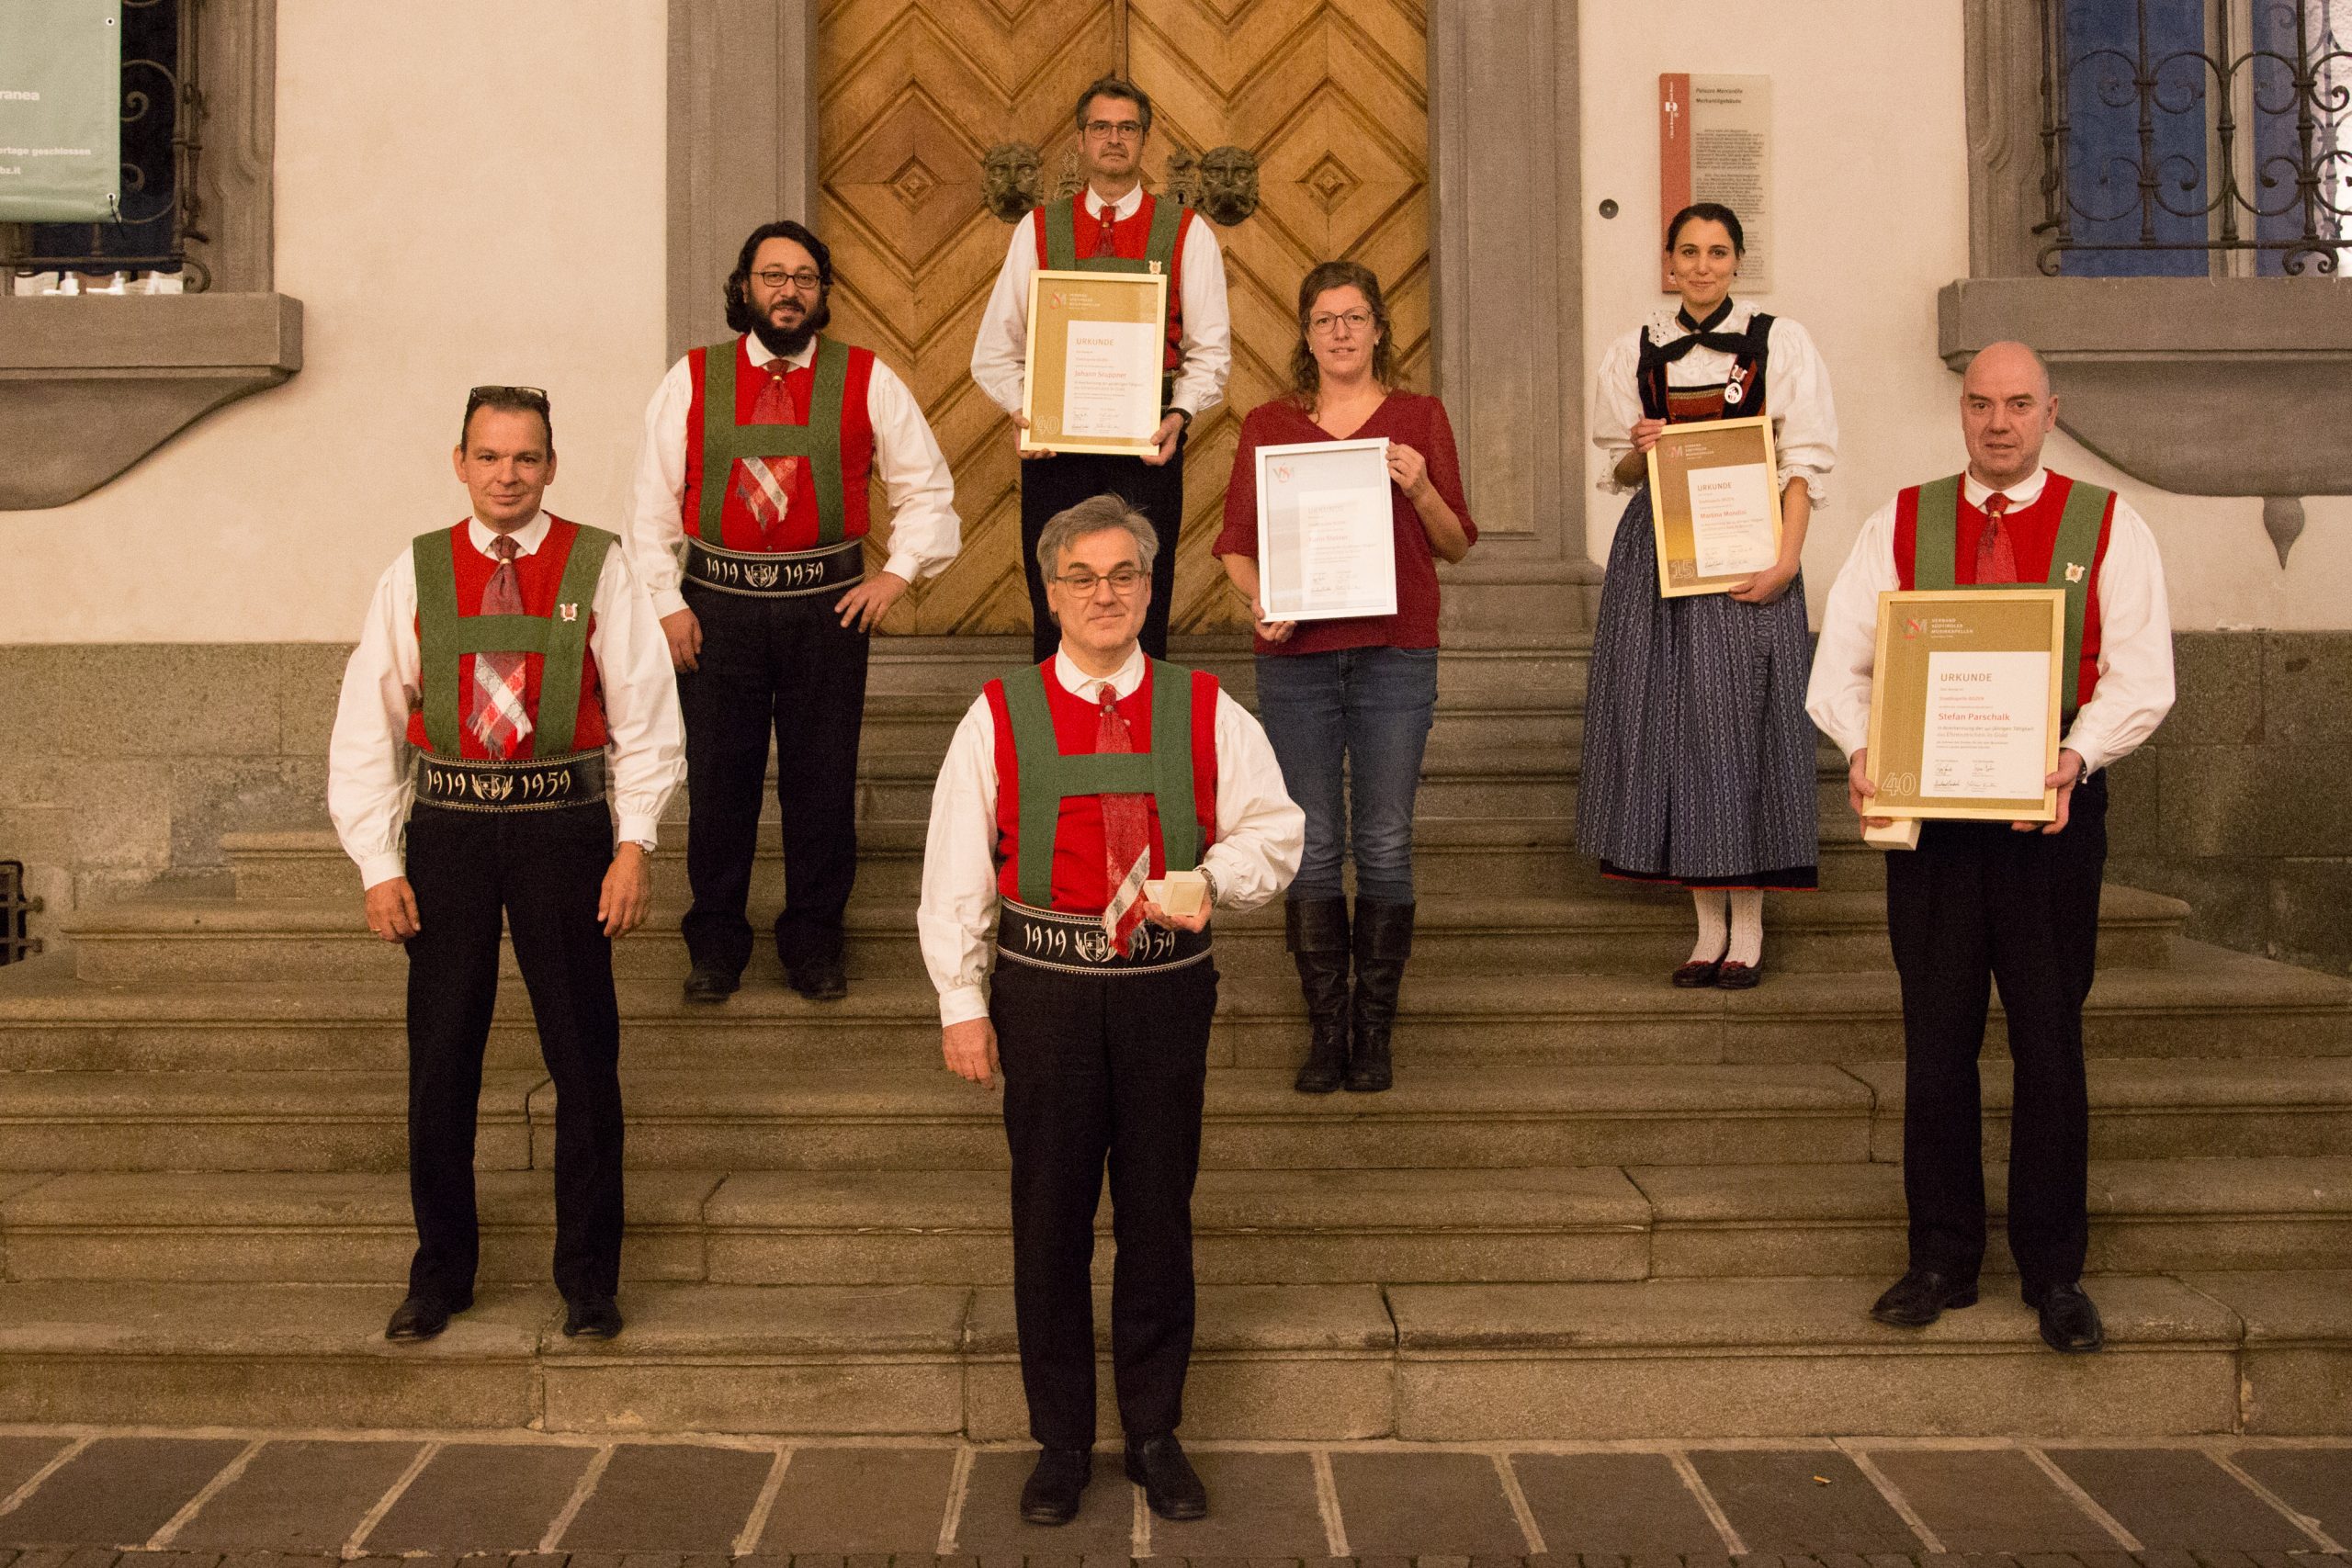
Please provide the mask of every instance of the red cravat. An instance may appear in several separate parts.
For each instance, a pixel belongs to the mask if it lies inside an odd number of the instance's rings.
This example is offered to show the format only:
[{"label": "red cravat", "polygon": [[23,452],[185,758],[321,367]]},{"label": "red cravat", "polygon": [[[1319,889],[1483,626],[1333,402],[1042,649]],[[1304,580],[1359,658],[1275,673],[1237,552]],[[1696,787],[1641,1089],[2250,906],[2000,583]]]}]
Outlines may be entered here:
[{"label": "red cravat", "polygon": [[[737,466],[736,492],[761,532],[763,546],[772,550],[781,547],[779,536],[802,460],[796,457],[769,457],[741,459]],[[781,357],[767,362],[768,378],[758,394],[751,422],[755,424],[800,423],[786,378],[792,367]]]},{"label": "red cravat", "polygon": [[[487,652],[475,654],[475,711],[472,727],[491,758],[514,758],[532,727],[525,704],[526,657],[518,652]],[[485,615],[514,615],[525,613],[514,560],[520,546],[511,536],[495,537],[492,548],[499,562],[485,586],[479,612]]]},{"label": "red cravat", "polygon": [[1116,255],[1114,238],[1115,206],[1106,203],[1102,207],[1099,216],[1099,224],[1093,254],[1095,258],[1111,258]]},{"label": "red cravat", "polygon": [[[1103,819],[1106,852],[1107,892],[1114,897],[1137,860],[1148,853],[1149,842],[1148,797],[1143,794],[1123,793],[1099,795]],[[1096,751],[1102,753],[1133,753],[1136,750],[1129,726],[1115,705],[1110,682],[1101,686]],[[1140,897],[1120,917],[1112,940],[1120,952],[1126,953],[1134,931],[1143,923],[1142,901]]]},{"label": "red cravat", "polygon": [[2001,525],[2010,503],[2008,496],[1996,491],[1988,496],[1983,507],[1986,521],[1977,547],[1974,581],[1977,584],[2016,583],[2020,581],[2010,531]]}]

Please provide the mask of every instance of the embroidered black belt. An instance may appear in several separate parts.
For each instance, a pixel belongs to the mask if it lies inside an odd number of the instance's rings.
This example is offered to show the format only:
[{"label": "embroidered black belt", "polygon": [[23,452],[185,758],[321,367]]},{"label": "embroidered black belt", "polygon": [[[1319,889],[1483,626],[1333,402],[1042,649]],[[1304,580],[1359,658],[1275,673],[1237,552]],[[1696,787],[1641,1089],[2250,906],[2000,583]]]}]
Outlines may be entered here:
[{"label": "embroidered black belt", "polygon": [[798,596],[849,587],[862,580],[864,573],[864,540],[853,539],[821,548],[797,552],[756,553],[725,550],[689,536],[684,568],[686,581],[723,592],[762,597]]},{"label": "embroidered black belt", "polygon": [[1132,938],[1133,954],[1115,952],[1099,917],[1039,908],[1009,899],[1001,900],[997,946],[1002,958],[1034,966],[1065,973],[1113,976],[1156,973],[1189,966],[1211,955],[1211,940],[1207,931],[1193,931],[1144,924]]},{"label": "embroidered black belt", "polygon": [[603,802],[607,767],[603,750],[547,758],[492,761],[446,757],[430,753],[419,755],[414,768],[415,801],[442,809],[483,812],[544,811]]}]

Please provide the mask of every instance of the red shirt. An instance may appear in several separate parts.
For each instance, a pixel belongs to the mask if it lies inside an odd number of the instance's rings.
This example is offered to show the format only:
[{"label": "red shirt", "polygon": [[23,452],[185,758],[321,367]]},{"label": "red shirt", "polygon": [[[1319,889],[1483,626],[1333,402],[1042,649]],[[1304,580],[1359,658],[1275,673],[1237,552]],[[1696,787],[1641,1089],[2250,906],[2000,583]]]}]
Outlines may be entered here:
[{"label": "red shirt", "polygon": [[[1322,652],[1365,647],[1437,648],[1440,592],[1434,554],[1418,513],[1402,490],[1391,484],[1398,611],[1393,615],[1301,622],[1286,642],[1255,641],[1256,652],[1272,655]],[[1260,446],[1340,440],[1314,423],[1306,411],[1284,398],[1253,408],[1244,422],[1226,498],[1225,521],[1212,553],[1257,558],[1256,452]],[[1391,393],[1348,439],[1385,438],[1416,448],[1427,461],[1429,478],[1474,544],[1478,535],[1464,498],[1456,445],[1444,409],[1437,398],[1399,390]]]}]

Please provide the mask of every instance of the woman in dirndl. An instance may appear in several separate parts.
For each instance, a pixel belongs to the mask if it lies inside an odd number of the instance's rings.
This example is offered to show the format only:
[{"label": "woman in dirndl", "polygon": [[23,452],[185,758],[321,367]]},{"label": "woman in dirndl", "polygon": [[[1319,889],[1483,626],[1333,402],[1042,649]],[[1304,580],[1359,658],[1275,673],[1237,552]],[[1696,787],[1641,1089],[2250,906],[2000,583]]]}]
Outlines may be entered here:
[{"label": "woman in dirndl", "polygon": [[[1804,328],[1730,297],[1745,243],[1739,220],[1728,207],[1702,202],[1677,213],[1665,236],[1669,276],[1680,299],[1613,344],[1600,364],[1593,403],[1592,438],[1612,465],[1602,489],[1634,494],[1618,524],[1607,568],[1590,664],[1577,820],[1577,845],[1611,877],[1689,888],[1698,933],[1690,956],[1671,976],[1677,987],[1751,988],[1761,975],[1763,890],[1817,887],[1815,735],[1804,705],[1810,654],[1800,558],[1809,519],[1836,460],[1837,426],[1826,368]],[[1772,420],[1784,533],[1776,562],[1725,592],[1668,599],[1660,595],[1645,457],[1667,424],[1761,415]]]}]

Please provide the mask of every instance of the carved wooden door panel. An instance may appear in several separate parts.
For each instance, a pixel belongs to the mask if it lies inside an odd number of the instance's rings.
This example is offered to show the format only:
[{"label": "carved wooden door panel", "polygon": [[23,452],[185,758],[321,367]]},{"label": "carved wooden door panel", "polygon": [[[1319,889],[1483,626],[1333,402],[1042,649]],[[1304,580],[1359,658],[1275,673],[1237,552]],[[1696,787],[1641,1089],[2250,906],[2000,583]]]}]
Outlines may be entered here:
[{"label": "carved wooden door panel", "polygon": [[965,549],[954,565],[902,601],[883,627],[896,633],[1018,632],[1028,626],[1019,554],[1018,468],[1006,419],[968,378],[969,351],[1011,231],[982,204],[981,155],[994,144],[1019,141],[1042,149],[1047,190],[1069,165],[1074,94],[1099,73],[1124,68],[1153,96],[1158,116],[1146,164],[1152,188],[1167,188],[1170,159],[1231,143],[1258,157],[1261,204],[1253,216],[1216,232],[1226,250],[1236,344],[1227,401],[1199,423],[1190,447],[1174,625],[1188,629],[1239,625],[1248,618],[1210,555],[1242,412],[1286,386],[1297,280],[1315,261],[1345,254],[1371,264],[1387,287],[1404,365],[1418,372],[1427,354],[1429,280],[1425,15],[1416,0],[827,0],[819,17],[820,197],[816,223],[835,252],[834,332],[875,350],[906,378],[925,410],[955,471]]}]

